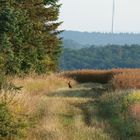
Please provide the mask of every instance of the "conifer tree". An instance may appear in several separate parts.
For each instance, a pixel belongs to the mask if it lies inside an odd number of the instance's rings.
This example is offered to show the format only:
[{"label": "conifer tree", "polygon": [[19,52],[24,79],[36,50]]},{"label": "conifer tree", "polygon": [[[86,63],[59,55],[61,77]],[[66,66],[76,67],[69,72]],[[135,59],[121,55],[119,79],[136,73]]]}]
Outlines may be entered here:
[{"label": "conifer tree", "polygon": [[61,40],[58,36],[59,32],[57,29],[61,23],[55,23],[58,19],[60,5],[57,4],[58,0],[7,0],[0,0],[0,52],[1,56],[0,58],[0,62],[3,66],[6,73],[14,73],[14,74],[23,72],[26,73],[34,71],[40,73],[50,71],[55,71],[57,68],[59,55],[61,51]]}]

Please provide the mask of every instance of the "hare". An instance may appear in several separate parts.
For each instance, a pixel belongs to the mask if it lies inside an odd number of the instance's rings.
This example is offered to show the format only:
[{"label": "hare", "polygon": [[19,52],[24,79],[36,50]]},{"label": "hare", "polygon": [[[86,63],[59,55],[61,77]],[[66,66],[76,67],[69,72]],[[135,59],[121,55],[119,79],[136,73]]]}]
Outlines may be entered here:
[{"label": "hare", "polygon": [[71,81],[68,81],[68,87],[71,88],[72,88],[72,86]]}]

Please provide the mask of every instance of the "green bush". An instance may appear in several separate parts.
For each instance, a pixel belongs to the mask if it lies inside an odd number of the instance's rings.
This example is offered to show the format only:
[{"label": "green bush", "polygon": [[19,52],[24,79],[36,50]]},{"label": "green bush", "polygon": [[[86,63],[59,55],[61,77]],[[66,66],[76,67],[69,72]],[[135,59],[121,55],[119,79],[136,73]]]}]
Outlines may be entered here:
[{"label": "green bush", "polygon": [[6,82],[6,79],[3,73],[0,71],[0,90],[1,90],[3,86]]},{"label": "green bush", "polygon": [[26,117],[26,120],[24,116],[22,116],[16,115],[9,110],[7,105],[3,103],[0,103],[0,139],[4,138],[8,139],[12,139],[10,138],[14,139],[19,138],[25,136],[25,133],[27,129],[25,128],[28,128],[28,122]]},{"label": "green bush", "polygon": [[28,122],[28,118],[25,118],[24,113],[23,115],[17,114],[10,110],[11,105],[16,102],[15,98],[17,94],[19,94],[21,87],[16,87],[12,82],[8,81],[4,74],[3,75],[0,71],[1,76],[0,74],[0,140],[3,139],[16,139],[16,137],[20,137],[24,136],[24,130],[25,130],[27,129],[24,129],[28,127],[27,122]]},{"label": "green bush", "polygon": [[11,113],[6,105],[7,104],[1,103],[0,104],[0,138],[5,137],[11,137],[17,135],[18,131],[18,125],[17,125],[13,116],[12,113]]},{"label": "green bush", "polygon": [[101,96],[99,102],[99,115],[108,121],[113,129],[114,129],[116,133],[117,134],[115,135],[121,137],[118,139],[125,139],[136,140],[139,135],[140,125],[139,121],[132,117],[132,114],[130,114],[130,105],[136,102],[140,102],[139,94],[136,92],[129,90],[127,91],[122,91],[118,92],[118,91],[110,93],[107,93]]}]

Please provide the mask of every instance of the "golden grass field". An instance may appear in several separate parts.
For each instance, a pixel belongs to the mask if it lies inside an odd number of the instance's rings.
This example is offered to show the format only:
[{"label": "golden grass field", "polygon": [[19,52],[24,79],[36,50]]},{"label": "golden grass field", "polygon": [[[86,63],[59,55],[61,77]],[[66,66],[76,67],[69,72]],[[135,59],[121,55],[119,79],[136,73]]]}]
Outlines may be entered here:
[{"label": "golden grass field", "polygon": [[103,83],[103,84],[108,83],[112,84],[113,88],[118,89],[126,89],[130,88],[135,89],[140,89],[140,69],[113,69],[111,70],[86,70],[68,71],[61,74],[65,76],[65,77],[72,78],[81,83],[81,82],[84,83],[88,82]]},{"label": "golden grass field", "polygon": [[[15,85],[19,86],[23,86],[20,93],[16,93],[14,97],[13,94],[9,93],[8,92],[7,101],[13,99],[12,102],[9,102],[8,106],[15,118],[19,118],[25,122],[28,125],[20,130],[22,135],[16,137],[4,138],[1,140],[70,140],[120,140],[118,139],[127,140],[139,140],[140,120],[140,96],[139,85],[140,75],[139,77],[140,70],[138,69],[130,70],[132,69],[124,69],[120,70],[110,70],[106,71],[88,70],[77,71],[67,72],[59,74],[53,74],[48,76],[44,75],[39,76],[33,75],[22,78],[16,77],[8,77]],[[68,81],[71,81],[73,88],[71,89],[68,88]],[[2,95],[5,95],[4,90],[1,95],[0,100],[2,100]],[[134,121],[137,125],[133,125]],[[112,90],[107,90],[110,88]]]}]

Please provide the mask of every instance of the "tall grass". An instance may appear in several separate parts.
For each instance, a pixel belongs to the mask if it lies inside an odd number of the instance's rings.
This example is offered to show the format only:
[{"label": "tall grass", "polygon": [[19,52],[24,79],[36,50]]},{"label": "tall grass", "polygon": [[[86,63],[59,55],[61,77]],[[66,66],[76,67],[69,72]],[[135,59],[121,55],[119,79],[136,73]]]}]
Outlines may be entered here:
[{"label": "tall grass", "polygon": [[[53,74],[49,76],[43,75],[40,76],[36,75],[32,75],[24,77],[7,77],[8,85],[7,82],[0,81],[1,85],[0,96],[0,116],[4,122],[0,122],[0,124],[7,124],[0,128],[0,139],[11,139],[18,140],[22,139],[31,140],[47,140],[45,139],[53,140],[57,139],[64,140],[66,139],[71,140],[77,140],[96,139],[107,140],[112,139],[110,135],[106,134],[104,129],[106,129],[103,122],[103,128],[98,120],[92,119],[91,117],[95,117],[94,111],[92,111],[95,106],[93,103],[93,92],[99,93],[102,88],[97,87],[99,90],[94,89],[93,86],[97,84],[89,85],[92,87],[85,86],[85,89],[81,87],[82,88],[76,89],[74,88],[70,90],[68,88],[68,81],[72,81],[71,82],[75,88],[76,83],[90,82],[101,83],[109,85],[109,88],[116,89],[139,89],[140,79],[140,69],[115,69],[111,70],[85,70],[60,73],[61,74]],[[118,119],[122,121],[120,125],[124,125],[123,117],[127,119],[124,115],[131,115],[134,119],[138,120],[140,115],[139,106],[140,108],[139,99],[139,91],[132,94],[127,94],[123,92],[119,94],[110,93],[101,97],[102,104],[106,104],[108,103],[112,106],[101,106],[105,109],[103,110],[113,114],[118,113],[117,116],[119,116],[121,113],[122,117]],[[123,115],[121,111],[127,109],[127,113],[123,112]],[[119,127],[114,123],[110,122],[115,126],[112,127]],[[94,126],[90,127],[89,125],[98,123]],[[5,131],[6,129],[7,131],[6,135],[2,135]],[[90,123],[91,120],[95,121],[94,123]],[[18,92],[15,92],[15,89],[18,89]],[[97,127],[101,125],[101,129]],[[58,92],[55,95],[56,90]],[[87,92],[92,89],[89,93]],[[2,90],[5,88],[7,90]],[[111,109],[114,107],[114,110]],[[132,126],[130,129],[132,130]]]},{"label": "tall grass", "polygon": [[114,74],[111,82],[112,82],[113,87],[116,89],[140,89],[140,69],[121,69],[119,70],[113,70]]},{"label": "tall grass", "polygon": [[128,90],[126,91],[119,91],[103,94],[99,99],[98,109],[99,111],[99,116],[103,119],[107,120],[111,126],[115,133],[114,136],[117,139],[126,139],[135,140],[139,139],[140,134],[139,129],[140,131],[140,122],[139,118],[140,112],[139,108],[140,106],[140,96],[139,91],[132,91]]},{"label": "tall grass", "polygon": [[[45,76],[47,75],[37,76],[32,75],[23,78],[15,77],[8,77],[6,81],[10,81],[10,86],[4,82],[0,82],[4,84],[2,84],[0,94],[0,110],[1,108],[0,117],[0,124],[2,125],[0,131],[0,139],[14,139],[14,140],[18,139],[22,139],[22,138],[27,136],[28,132],[28,130],[36,126],[46,115],[46,101],[44,101],[44,99],[48,93],[50,93],[57,90],[58,88],[67,87],[67,84],[69,80],[71,80],[73,84],[75,83],[73,80],[67,78],[61,77],[59,77],[55,75]],[[19,92],[15,92],[14,88],[21,89]],[[14,85],[17,85],[13,87],[10,87]]]},{"label": "tall grass", "polygon": [[[83,112],[80,107],[81,106],[86,105],[90,100],[82,98],[80,99],[74,97],[72,98],[66,98],[60,97],[62,98],[56,97],[49,97],[51,98],[46,98],[46,109],[47,107],[46,117],[40,121],[40,122],[37,127],[32,130],[27,139],[28,140],[32,139],[37,140],[47,140],[45,139],[52,140],[90,140],[94,139],[103,140],[111,140],[110,136],[104,132],[104,129],[102,128],[91,127],[86,124],[84,119],[85,115],[89,115],[87,114],[83,114]],[[98,124],[98,122],[95,117],[93,119],[94,123],[96,120]],[[90,117],[93,115],[94,116],[94,114],[93,113]]]},{"label": "tall grass", "polygon": [[25,93],[33,95],[44,95],[51,92],[56,91],[58,88],[67,87],[68,81],[70,81],[74,84],[75,84],[77,83],[73,80],[69,78],[61,77],[57,75],[54,74],[53,76],[53,74],[49,76],[44,75],[42,76],[30,76],[23,78],[15,78],[13,81],[16,85],[21,86],[22,84],[23,88],[22,91]]},{"label": "tall grass", "polygon": [[112,71],[108,70],[109,71],[105,70],[78,70],[76,71],[67,71],[61,74],[64,75],[66,77],[72,78],[78,82],[83,83],[92,82],[101,83],[105,84],[103,83],[108,83],[109,80],[111,80],[113,72],[112,74]]},{"label": "tall grass", "polygon": [[67,71],[61,74],[67,77],[75,79],[77,82],[82,83],[90,82],[106,84],[104,83],[109,83],[111,84],[113,89],[140,89],[140,69],[114,69],[110,70],[83,70],[71,71]]},{"label": "tall grass", "polygon": [[[19,138],[24,135],[24,128],[25,128],[27,124],[26,121],[27,121],[24,115],[22,114],[17,113],[17,111],[16,109],[12,109],[18,101],[19,93],[19,91],[20,87],[17,87],[8,80],[7,79],[3,74],[3,76],[1,75],[2,76],[1,80],[0,89],[0,139],[11,139],[9,140],[15,139],[15,140]],[[16,107],[17,109],[17,106]]]}]

